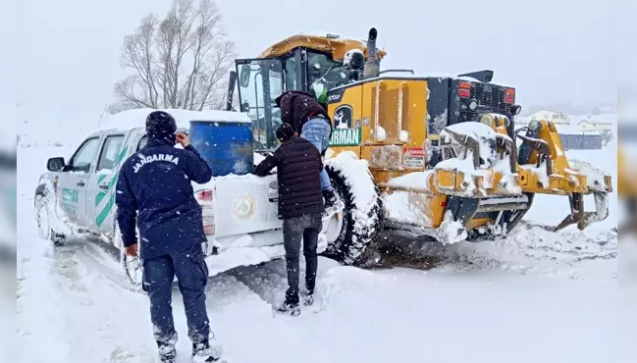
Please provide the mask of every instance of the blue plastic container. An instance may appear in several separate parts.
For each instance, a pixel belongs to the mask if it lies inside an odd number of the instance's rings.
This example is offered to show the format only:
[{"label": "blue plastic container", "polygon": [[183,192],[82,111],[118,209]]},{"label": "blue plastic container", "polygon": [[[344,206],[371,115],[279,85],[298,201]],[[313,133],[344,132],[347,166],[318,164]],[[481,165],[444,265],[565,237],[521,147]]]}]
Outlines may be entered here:
[{"label": "blue plastic container", "polygon": [[208,163],[212,170],[214,176],[222,176],[230,174],[241,175],[252,173],[253,167],[253,136],[250,123],[219,121],[190,121],[189,139],[191,143]]}]

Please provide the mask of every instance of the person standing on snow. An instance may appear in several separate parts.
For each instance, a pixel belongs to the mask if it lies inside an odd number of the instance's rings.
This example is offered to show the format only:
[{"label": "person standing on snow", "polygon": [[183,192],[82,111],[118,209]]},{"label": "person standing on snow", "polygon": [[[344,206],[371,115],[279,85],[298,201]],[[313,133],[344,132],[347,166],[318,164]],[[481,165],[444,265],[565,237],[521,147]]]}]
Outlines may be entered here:
[{"label": "person standing on snow", "polygon": [[[148,141],[145,147],[127,159],[122,166],[116,188],[117,219],[121,232],[126,255],[139,257],[143,262],[143,288],[148,294],[151,304],[150,308],[154,337],[158,345],[161,362],[175,363],[177,335],[174,325],[171,303],[172,297],[172,284],[176,275],[183,298],[188,326],[188,334],[193,344],[192,362],[217,362],[220,357],[219,347],[212,345],[215,334],[211,334],[206,308],[205,288],[209,276],[201,244],[206,240],[203,228],[201,208],[194,197],[191,181],[201,184],[211,181],[212,171],[206,162],[190,144],[187,135],[176,133],[177,126],[174,118],[166,112],[154,111],[147,116],[146,123]],[[183,145],[184,149],[174,148],[177,142]],[[136,225],[140,231],[139,241],[136,235]],[[138,241],[142,242],[138,252]]]},{"label": "person standing on snow", "polygon": [[275,132],[281,143],[273,153],[265,158],[260,164],[255,167],[254,174],[265,177],[276,166],[279,192],[278,208],[279,218],[283,219],[283,234],[289,287],[286,292],[285,301],[276,310],[281,313],[296,315],[300,314],[299,301],[299,257],[302,241],[304,255],[306,262],[305,285],[306,289],[303,293],[305,305],[312,305],[318,264],[317,253],[318,237],[322,227],[323,198],[321,191],[320,173],[323,168],[320,154],[314,145],[308,141],[295,135],[292,125],[283,122]]},{"label": "person standing on snow", "polygon": [[[301,91],[287,91],[274,100],[281,111],[281,118],[283,123],[290,124],[295,132],[303,138],[311,142],[318,150],[323,157],[325,153],[331,136],[332,128],[331,120],[327,114],[326,109],[318,103],[316,99],[309,93]],[[329,215],[331,213],[344,208],[344,204],[336,195],[330,181],[327,171],[323,169],[320,174],[320,183],[323,196],[325,199],[325,214]]]}]

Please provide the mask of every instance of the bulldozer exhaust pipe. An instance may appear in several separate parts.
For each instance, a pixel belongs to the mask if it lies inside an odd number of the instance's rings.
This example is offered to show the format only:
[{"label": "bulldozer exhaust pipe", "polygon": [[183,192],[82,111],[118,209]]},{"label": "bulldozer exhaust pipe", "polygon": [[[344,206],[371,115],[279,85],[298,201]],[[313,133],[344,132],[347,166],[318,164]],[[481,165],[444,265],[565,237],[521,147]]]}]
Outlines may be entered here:
[{"label": "bulldozer exhaust pipe", "polygon": [[377,50],[376,46],[377,32],[376,28],[371,28],[369,31],[367,43],[367,60],[365,64],[364,73],[364,79],[374,78],[379,76],[380,72],[380,68],[379,61],[377,58]]}]

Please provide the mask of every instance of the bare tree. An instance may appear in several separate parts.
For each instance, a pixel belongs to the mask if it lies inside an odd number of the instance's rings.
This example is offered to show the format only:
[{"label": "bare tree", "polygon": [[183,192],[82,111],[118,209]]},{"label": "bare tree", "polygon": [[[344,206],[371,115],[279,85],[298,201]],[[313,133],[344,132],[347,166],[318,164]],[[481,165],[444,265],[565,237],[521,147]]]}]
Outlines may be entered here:
[{"label": "bare tree", "polygon": [[228,72],[235,56],[234,43],[228,40],[222,24],[222,16],[213,0],[174,0],[168,13],[162,20],[151,14],[142,19],[140,24],[134,33],[125,37],[122,45],[121,66],[131,74],[114,85],[115,104],[109,106],[108,111],[113,113],[136,108],[171,108],[197,110],[210,109],[219,109],[223,107]]}]

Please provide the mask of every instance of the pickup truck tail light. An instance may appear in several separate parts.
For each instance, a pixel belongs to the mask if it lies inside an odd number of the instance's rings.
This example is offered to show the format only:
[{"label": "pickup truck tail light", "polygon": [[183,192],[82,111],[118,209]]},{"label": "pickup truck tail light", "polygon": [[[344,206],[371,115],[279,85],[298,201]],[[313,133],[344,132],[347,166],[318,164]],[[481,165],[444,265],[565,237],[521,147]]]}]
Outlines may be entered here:
[{"label": "pickup truck tail light", "polygon": [[206,236],[213,236],[215,233],[214,202],[214,191],[209,189],[203,189],[195,192],[195,197],[202,209],[202,218],[203,222],[204,232]]}]

